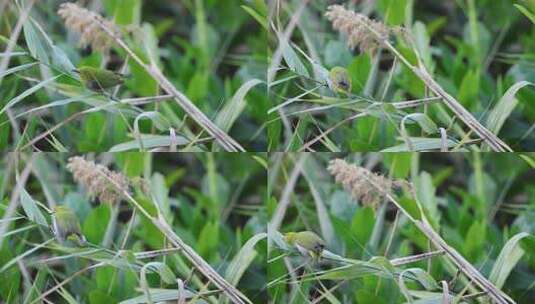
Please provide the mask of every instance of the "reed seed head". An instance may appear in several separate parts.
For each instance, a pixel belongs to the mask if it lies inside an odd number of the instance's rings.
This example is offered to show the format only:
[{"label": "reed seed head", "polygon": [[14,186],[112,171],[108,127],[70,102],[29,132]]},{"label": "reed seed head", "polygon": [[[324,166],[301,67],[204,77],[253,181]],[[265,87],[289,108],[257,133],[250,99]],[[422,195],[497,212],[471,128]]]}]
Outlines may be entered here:
[{"label": "reed seed head", "polygon": [[112,171],[102,165],[96,164],[92,161],[88,161],[81,157],[71,157],[67,166],[68,169],[73,175],[74,180],[84,187],[91,200],[98,198],[101,203],[105,203],[116,204],[122,200],[124,191],[128,192],[129,190],[130,182],[126,176],[119,172]]},{"label": "reed seed head", "polygon": [[57,13],[62,17],[67,28],[80,34],[80,45],[84,47],[91,45],[92,49],[100,51],[108,51],[112,43],[112,39],[107,33],[103,31],[99,24],[99,21],[111,31],[117,35],[119,35],[120,31],[117,25],[96,13],[79,6],[74,3],[62,3]]},{"label": "reed seed head", "polygon": [[358,46],[361,52],[369,52],[373,53],[390,35],[390,29],[382,23],[377,21],[372,20],[366,16],[347,9],[340,5],[332,5],[328,7],[328,12],[324,15],[332,22],[333,28],[348,36],[348,44],[351,49],[353,49]]},{"label": "reed seed head", "polygon": [[377,208],[379,204],[384,197],[386,193],[390,193],[393,189],[403,186],[403,181],[393,181],[381,175],[376,174],[365,168],[357,166],[353,164],[349,164],[345,161],[341,159],[333,159],[329,165],[328,170],[335,178],[336,182],[341,183],[344,187],[344,189],[350,193],[354,199],[360,201],[363,205]]}]

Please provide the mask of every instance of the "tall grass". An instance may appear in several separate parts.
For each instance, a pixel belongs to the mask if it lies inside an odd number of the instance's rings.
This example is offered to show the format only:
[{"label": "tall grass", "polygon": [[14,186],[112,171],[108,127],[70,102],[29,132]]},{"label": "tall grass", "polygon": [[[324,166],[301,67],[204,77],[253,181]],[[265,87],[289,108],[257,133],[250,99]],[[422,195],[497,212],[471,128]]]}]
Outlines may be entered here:
[{"label": "tall grass", "polygon": [[[270,223],[268,227],[268,290],[273,303],[285,302],[338,303],[399,303],[408,302],[453,303],[483,301],[495,303],[529,303],[533,295],[531,280],[534,276],[533,265],[533,227],[523,224],[533,213],[531,200],[525,195],[532,192],[534,187],[524,181],[533,174],[533,164],[514,154],[432,154],[398,153],[342,154],[318,153],[314,154],[288,153],[281,157],[272,159],[271,167],[281,167],[278,171],[270,172]],[[327,244],[319,259],[314,260],[302,254],[283,239],[283,232],[313,230],[322,237]],[[505,167],[509,168],[506,173],[500,171]]]},{"label": "tall grass", "polygon": [[[245,154],[184,154],[126,153],[100,154],[72,157],[60,153],[37,154],[5,154],[0,169],[2,176],[2,195],[0,231],[0,277],[5,282],[0,289],[0,298],[7,303],[67,302],[72,303],[154,303],[162,301],[213,303],[258,303],[266,300],[261,282],[265,280],[265,234],[263,199],[265,184],[256,182],[265,179],[263,155]],[[57,204],[67,206],[73,210],[81,224],[81,230],[87,241],[86,245],[58,240],[51,229],[54,208]]]}]

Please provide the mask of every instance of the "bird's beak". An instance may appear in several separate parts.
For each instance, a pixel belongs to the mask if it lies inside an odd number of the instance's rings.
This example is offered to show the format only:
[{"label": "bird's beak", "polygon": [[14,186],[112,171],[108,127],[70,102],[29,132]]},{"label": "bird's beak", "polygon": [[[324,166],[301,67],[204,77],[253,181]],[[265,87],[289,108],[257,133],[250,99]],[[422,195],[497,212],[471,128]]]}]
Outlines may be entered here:
[{"label": "bird's beak", "polygon": [[81,72],[77,69],[73,69],[72,71],[79,74]]}]

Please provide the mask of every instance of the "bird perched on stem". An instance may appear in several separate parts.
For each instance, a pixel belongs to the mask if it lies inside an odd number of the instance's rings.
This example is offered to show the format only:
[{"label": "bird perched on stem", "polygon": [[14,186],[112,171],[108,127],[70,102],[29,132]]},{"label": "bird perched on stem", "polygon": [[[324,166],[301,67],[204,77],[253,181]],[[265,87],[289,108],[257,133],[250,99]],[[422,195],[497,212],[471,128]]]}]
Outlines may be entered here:
[{"label": "bird perched on stem", "polygon": [[328,81],[328,85],[331,90],[337,93],[342,93],[348,95],[351,93],[352,85],[352,81],[347,69],[338,66],[332,68],[329,73]]},{"label": "bird perched on stem", "polygon": [[73,70],[73,71],[79,74],[81,79],[84,86],[91,90],[98,92],[104,93],[106,89],[122,84],[123,84],[126,76],[123,74],[117,72],[86,66]]},{"label": "bird perched on stem", "polygon": [[289,232],[284,235],[284,238],[287,243],[297,248],[299,252],[303,255],[312,257],[312,259],[317,261],[321,257],[323,249],[325,248],[325,243],[316,233],[309,231],[302,231],[300,232]]},{"label": "bird perched on stem", "polygon": [[83,246],[87,243],[85,238],[81,231],[80,223],[77,216],[72,209],[66,206],[62,205],[63,206],[55,206],[52,211],[53,225],[52,230],[57,239],[61,242],[68,240],[76,242],[78,246]]}]

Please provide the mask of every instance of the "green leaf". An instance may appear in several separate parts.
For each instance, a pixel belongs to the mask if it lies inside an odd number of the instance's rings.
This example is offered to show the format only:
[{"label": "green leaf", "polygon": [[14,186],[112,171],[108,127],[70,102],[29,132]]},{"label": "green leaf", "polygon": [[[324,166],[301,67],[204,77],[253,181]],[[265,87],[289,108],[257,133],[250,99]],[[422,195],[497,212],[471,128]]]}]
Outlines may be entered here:
[{"label": "green leaf", "polygon": [[20,201],[23,208],[29,220],[34,222],[40,225],[47,227],[49,226],[44,216],[41,212],[37,204],[30,195],[24,188],[20,188],[21,193],[20,196]]},{"label": "green leaf", "polygon": [[426,28],[425,24],[419,21],[416,21],[413,27],[413,31],[415,38],[416,48],[423,61],[424,65],[431,71],[433,70],[433,64],[431,51],[430,46],[430,38],[427,32],[427,28]]},{"label": "green leaf", "polygon": [[108,205],[103,204],[92,210],[84,221],[82,229],[84,234],[89,242],[96,244],[100,244],[105,233],[110,217],[110,210]]},{"label": "green leaf", "polygon": [[[168,301],[176,301],[179,297],[179,293],[178,295],[177,289],[155,289],[151,288],[149,291],[153,302],[158,303]],[[149,303],[146,295],[142,295],[125,300],[119,303],[122,304],[140,304]],[[184,290],[185,294],[184,297],[187,299],[198,296],[188,290]],[[195,302],[199,304],[204,304],[207,302],[200,299],[196,299]]]},{"label": "green leaf", "polygon": [[483,253],[483,248],[486,241],[486,223],[483,221],[474,221],[468,230],[465,239],[463,248],[464,250],[464,254],[470,262],[475,262],[479,256]]},{"label": "green leaf", "polygon": [[383,153],[384,162],[385,166],[389,169],[390,175],[394,178],[399,179],[407,177],[410,171],[411,164],[413,153]]},{"label": "green leaf", "polygon": [[370,57],[366,52],[354,58],[347,68],[352,80],[353,88],[353,92],[357,93],[361,93],[364,89],[368,80],[369,75],[371,70],[371,61]]},{"label": "green leaf", "polygon": [[263,81],[256,79],[251,79],[242,85],[237,91],[229,102],[227,102],[223,108],[218,114],[215,120],[215,124],[220,127],[223,131],[228,132],[236,120],[242,112],[246,106],[246,101],[245,97],[248,92],[255,86],[259,84],[263,83]]},{"label": "green leaf", "polygon": [[145,149],[149,149],[161,147],[169,147],[172,145],[184,146],[190,143],[185,137],[181,136],[176,136],[173,138],[170,136],[164,135],[142,134],[137,136],[138,139],[118,144],[110,148],[109,152],[121,152],[133,150],[140,150],[142,146]]},{"label": "green leaf", "polygon": [[515,7],[522,12],[525,16],[531,20],[531,22],[535,24],[535,14],[531,12],[526,8],[523,6],[518,4],[514,4]]},{"label": "green leaf", "polygon": [[75,67],[62,49],[54,45],[52,41],[40,25],[36,21],[31,18],[26,22],[24,22],[23,29],[26,43],[31,55],[33,57],[46,64],[50,64],[64,73],[79,77],[72,71]]},{"label": "green leaf", "polygon": [[62,75],[59,75],[42,81],[26,90],[22,93],[12,99],[8,102],[6,104],[0,111],[0,114],[4,113],[5,111],[13,106],[25,98],[30,95],[54,81],[59,77]]},{"label": "green leaf", "polygon": [[429,134],[433,134],[438,132],[438,128],[437,126],[431,118],[425,114],[421,113],[415,113],[411,114],[405,115],[401,122],[401,125],[403,129],[404,127],[406,122],[416,122],[422,129],[425,133]]},{"label": "green leaf", "polygon": [[357,209],[354,215],[351,224],[351,231],[353,238],[356,243],[358,248],[364,248],[369,240],[372,234],[375,223],[375,216],[374,211],[372,207],[367,206]]},{"label": "green leaf", "polygon": [[515,97],[518,91],[525,87],[529,85],[535,86],[535,84],[527,81],[520,81],[511,86],[502,97],[498,102],[487,118],[486,125],[488,129],[492,132],[497,135],[500,131],[508,117],[510,116],[519,101]]},{"label": "green leaf", "polygon": [[114,13],[114,22],[119,25],[140,25],[141,15],[142,0],[116,0],[115,3],[116,3]]},{"label": "green leaf", "polygon": [[242,10],[243,9],[250,15],[267,31],[269,30],[268,27],[268,21],[266,17],[261,15],[254,10],[254,9],[244,5],[241,5]]},{"label": "green leaf", "polygon": [[473,70],[466,73],[463,78],[459,88],[458,99],[465,107],[470,108],[477,103],[478,99],[480,78],[478,72]]},{"label": "green leaf", "polygon": [[246,270],[251,264],[257,255],[258,254],[254,247],[258,244],[257,243],[267,238],[267,233],[259,233],[250,238],[242,247],[230,263],[225,273],[225,278],[228,282],[234,286],[237,286],[238,283]]},{"label": "green leaf", "polygon": [[0,79],[4,78],[4,77],[13,73],[15,73],[39,64],[38,62],[32,62],[26,64],[15,66],[9,69],[7,69],[1,73],[0,74]]},{"label": "green leaf", "polygon": [[145,166],[145,157],[148,155],[145,153],[131,152],[133,153],[118,153],[114,155],[121,170],[124,173],[131,178],[142,176]]},{"label": "green leaf", "polygon": [[283,34],[277,32],[277,36],[279,40],[280,48],[281,48],[283,57],[286,63],[291,70],[300,75],[307,77],[309,77],[309,73],[305,66],[302,62],[297,54],[291,46],[285,38],[284,40]]},{"label": "green leaf", "polygon": [[37,23],[30,18],[23,25],[23,30],[25,38],[26,43],[32,57],[36,58],[40,61],[47,64],[50,63],[49,54],[53,53],[52,52],[52,43],[50,39],[44,34],[44,32],[37,27]]},{"label": "green leaf", "polygon": [[496,261],[493,266],[492,270],[490,274],[489,279],[499,290],[503,287],[506,280],[513,269],[517,264],[524,254],[525,252],[520,245],[521,245],[521,241],[525,238],[533,238],[533,236],[526,232],[522,232],[515,235],[509,239],[502,249]]},{"label": "green leaf", "polygon": [[200,255],[206,258],[211,256],[215,253],[213,251],[217,248],[219,240],[219,224],[216,222],[209,222],[204,225],[201,231],[197,243],[198,251]]},{"label": "green leaf", "polygon": [[157,273],[165,283],[170,284],[176,283],[176,277],[173,272],[166,264],[159,262],[149,262],[142,267],[141,272],[142,272],[141,276],[144,276],[147,271],[148,270],[149,270],[154,273]]},{"label": "green leaf", "polygon": [[[394,146],[381,150],[381,152],[405,152],[410,150],[415,152],[422,151],[426,151],[439,150],[442,146],[442,140],[439,138],[428,138],[414,137],[410,137],[409,139],[412,145],[412,149],[410,149],[406,143]],[[449,149],[457,146],[458,144],[452,140],[448,138],[446,145]]]},{"label": "green leaf", "polygon": [[407,5],[411,2],[407,0],[380,0],[377,5],[379,10],[382,14],[387,24],[391,26],[400,25],[405,21],[405,14],[407,11]]},{"label": "green leaf", "polygon": [[387,274],[383,268],[373,263],[369,262],[355,260],[352,264],[334,268],[328,270],[315,273],[313,279],[328,280],[350,280],[365,277],[371,275],[375,275],[385,277],[392,277]]},{"label": "green leaf", "polygon": [[415,200],[405,197],[401,197],[398,201],[402,208],[408,213],[416,220],[421,220],[422,216],[420,207],[419,207],[417,202]]},{"label": "green leaf", "polygon": [[106,292],[105,292],[101,290],[93,290],[89,292],[89,303],[91,304],[108,303],[112,303],[117,302],[117,300]]}]

